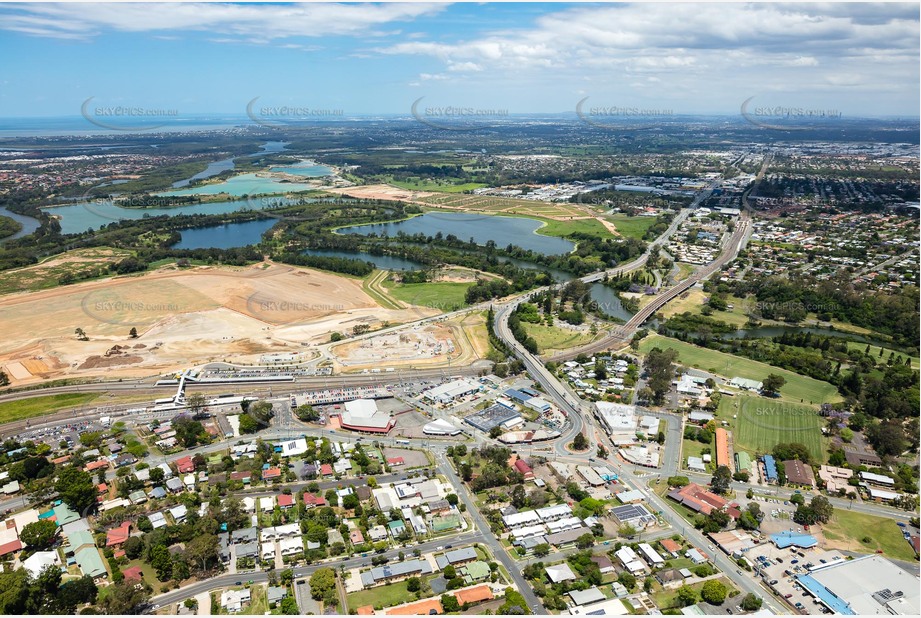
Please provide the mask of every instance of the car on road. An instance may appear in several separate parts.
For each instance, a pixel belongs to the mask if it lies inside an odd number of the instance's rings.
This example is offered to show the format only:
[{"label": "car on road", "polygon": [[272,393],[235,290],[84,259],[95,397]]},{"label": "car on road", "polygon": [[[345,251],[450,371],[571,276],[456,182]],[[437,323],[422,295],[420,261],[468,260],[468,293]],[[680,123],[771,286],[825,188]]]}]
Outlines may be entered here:
[{"label": "car on road", "polygon": [[785,597],[783,598],[787,599],[791,598],[793,595],[790,593],[787,594],[783,596]]},{"label": "car on road", "polygon": [[238,581],[233,584],[238,586],[242,585],[242,581]]},{"label": "car on road", "polygon": [[737,569],[737,574],[742,575],[743,575],[743,573],[741,569]]},{"label": "car on road", "polygon": [[778,582],[778,580],[774,579],[769,581],[769,585],[776,585]]},{"label": "car on road", "polygon": [[793,560],[791,560],[791,564],[798,564],[799,560],[795,559]]},{"label": "car on road", "polygon": [[902,528],[906,528],[908,526],[903,522],[897,522],[897,525]]}]

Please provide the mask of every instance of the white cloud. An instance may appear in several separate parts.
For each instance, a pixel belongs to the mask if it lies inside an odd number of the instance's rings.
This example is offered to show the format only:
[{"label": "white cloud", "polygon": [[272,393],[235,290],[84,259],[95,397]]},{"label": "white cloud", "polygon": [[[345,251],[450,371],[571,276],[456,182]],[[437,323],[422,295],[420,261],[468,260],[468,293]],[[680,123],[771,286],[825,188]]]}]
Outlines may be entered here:
[{"label": "white cloud", "polygon": [[317,3],[289,5],[264,4],[182,3],[54,4],[7,5],[0,14],[0,29],[56,38],[91,39],[107,30],[126,32],[199,31],[242,38],[248,41],[266,41],[295,37],[322,37],[336,35],[366,36],[380,33],[374,31],[375,27],[437,13],[444,9],[445,5],[418,3],[349,4]]}]

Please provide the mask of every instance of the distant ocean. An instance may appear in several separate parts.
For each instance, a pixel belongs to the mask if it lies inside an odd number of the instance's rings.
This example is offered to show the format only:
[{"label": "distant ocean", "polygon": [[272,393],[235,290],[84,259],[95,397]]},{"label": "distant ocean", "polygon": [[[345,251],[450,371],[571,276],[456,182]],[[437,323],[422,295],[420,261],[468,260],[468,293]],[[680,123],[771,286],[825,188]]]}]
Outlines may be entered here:
[{"label": "distant ocean", "polygon": [[[114,135],[126,133],[148,133],[224,129],[256,127],[255,123],[245,115],[190,115],[185,117],[149,119],[137,118],[122,121],[125,125],[140,127],[148,126],[157,127],[133,131],[127,131],[108,129],[95,125],[81,116],[14,118],[0,118],[0,138],[69,136]],[[119,121],[111,121],[110,124],[117,125]]]}]

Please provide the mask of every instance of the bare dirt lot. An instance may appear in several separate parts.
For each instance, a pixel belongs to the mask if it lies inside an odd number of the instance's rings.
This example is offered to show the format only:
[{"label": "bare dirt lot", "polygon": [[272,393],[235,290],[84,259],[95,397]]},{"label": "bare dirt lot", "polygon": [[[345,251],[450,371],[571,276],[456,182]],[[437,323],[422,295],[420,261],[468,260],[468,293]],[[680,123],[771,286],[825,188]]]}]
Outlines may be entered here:
[{"label": "bare dirt lot", "polygon": [[431,192],[419,191],[401,188],[386,184],[378,184],[374,185],[370,185],[342,188],[329,189],[328,192],[333,193],[339,193],[362,199],[400,200],[405,201],[415,201],[435,194]]},{"label": "bare dirt lot", "polygon": [[[385,321],[396,323],[418,319],[420,309],[385,310],[361,289],[361,281],[324,272],[276,264],[263,264],[247,267],[199,267],[187,269],[167,268],[143,275],[119,277],[29,293],[0,297],[5,336],[0,346],[0,362],[16,386],[65,377],[144,377],[216,360],[257,363],[259,354],[271,352],[304,351],[304,346],[328,341],[330,331],[346,331],[359,322],[375,327]],[[82,328],[89,340],[80,342],[74,332]],[[129,338],[130,329],[137,328],[138,339]]]}]

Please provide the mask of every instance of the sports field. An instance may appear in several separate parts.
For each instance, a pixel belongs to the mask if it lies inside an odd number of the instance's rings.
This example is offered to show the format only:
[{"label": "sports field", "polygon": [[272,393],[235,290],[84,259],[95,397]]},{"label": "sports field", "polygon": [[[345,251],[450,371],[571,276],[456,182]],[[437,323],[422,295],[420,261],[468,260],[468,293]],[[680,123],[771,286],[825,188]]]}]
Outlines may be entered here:
[{"label": "sports field", "polygon": [[621,214],[616,214],[605,217],[614,224],[620,234],[626,237],[632,238],[641,239],[646,232],[656,221],[656,217],[629,216]]},{"label": "sports field", "polygon": [[398,284],[389,281],[383,284],[389,295],[407,304],[432,308],[447,312],[466,307],[465,294],[472,283],[452,282],[437,282]]},{"label": "sports field", "polygon": [[655,334],[651,334],[642,340],[639,347],[639,352],[644,355],[656,346],[662,349],[675,349],[679,354],[679,363],[708,371],[727,378],[738,377],[761,381],[770,373],[785,377],[786,383],[780,389],[780,399],[796,403],[811,404],[840,401],[841,397],[834,385],[794,373],[784,369],[722,352],[701,347],[675,339]]},{"label": "sports field", "polygon": [[756,396],[739,395],[734,397],[722,397],[718,411],[719,417],[728,421],[733,427],[734,450],[744,450],[754,455],[770,452],[777,443],[797,442],[807,446],[814,460],[818,462],[824,462],[826,458],[826,440],[823,436],[821,430],[823,423],[814,407],[804,406]]},{"label": "sports field", "polygon": [[587,331],[578,331],[552,326],[524,323],[523,325],[527,333],[534,338],[538,346],[540,353],[544,354],[560,350],[564,350],[586,344],[596,338]]}]

